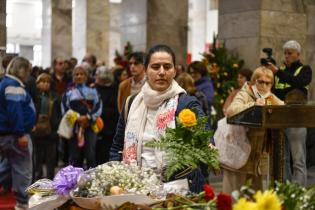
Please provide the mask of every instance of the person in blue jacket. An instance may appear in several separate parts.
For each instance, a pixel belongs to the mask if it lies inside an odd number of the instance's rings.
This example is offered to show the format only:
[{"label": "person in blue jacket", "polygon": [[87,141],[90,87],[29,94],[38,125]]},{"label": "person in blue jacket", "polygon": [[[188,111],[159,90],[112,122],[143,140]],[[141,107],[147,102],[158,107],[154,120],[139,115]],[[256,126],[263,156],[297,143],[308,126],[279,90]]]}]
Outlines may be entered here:
[{"label": "person in blue jacket", "polygon": [[210,107],[212,106],[213,102],[214,95],[214,91],[213,84],[209,76],[208,77],[208,72],[206,67],[205,64],[200,61],[193,61],[188,67],[188,72],[193,78],[195,82],[195,85],[197,89],[198,90],[205,94],[207,99],[208,105]]},{"label": "person in blue jacket", "polygon": [[[176,118],[182,109],[194,109],[198,111],[198,117],[204,116],[200,103],[195,97],[187,95],[184,89],[181,88],[174,79],[176,75],[175,64],[175,55],[171,48],[165,45],[156,45],[149,50],[146,57],[144,65],[146,70],[147,80],[139,93],[128,98],[121,114],[117,125],[116,132],[110,152],[110,160],[129,162],[136,161],[139,166],[144,167],[151,168],[158,173],[162,171],[167,161],[163,161],[163,152],[156,149],[144,146],[146,142],[158,137],[164,133],[167,127],[175,128],[176,124]],[[181,177],[175,177],[178,179],[187,179],[189,186],[189,190],[193,192],[198,192],[202,191],[202,186],[206,181],[199,168],[198,168]]]},{"label": "person in blue jacket", "polygon": [[88,70],[83,65],[79,65],[74,68],[73,73],[74,85],[71,89],[67,90],[62,99],[62,116],[70,109],[76,112],[80,115],[77,119],[74,126],[74,133],[73,137],[69,141],[69,163],[74,166],[78,167],[82,167],[85,158],[87,163],[87,168],[94,167],[96,166],[95,154],[96,146],[97,134],[93,131],[91,126],[102,113],[102,103],[99,98],[97,90],[86,85],[88,77]]},{"label": "person in blue jacket", "polygon": [[7,167],[1,167],[0,174],[0,184],[2,185],[8,175],[12,177],[13,190],[14,190],[17,200],[15,209],[28,209],[28,196],[25,190],[31,184],[32,178],[32,170],[31,149],[32,147],[29,135],[35,124],[36,113],[35,112],[35,108],[31,97],[25,89],[24,83],[26,82],[31,72],[31,65],[29,61],[22,57],[15,57],[10,63],[7,69],[7,73],[0,83],[0,148],[1,154],[7,161]]}]

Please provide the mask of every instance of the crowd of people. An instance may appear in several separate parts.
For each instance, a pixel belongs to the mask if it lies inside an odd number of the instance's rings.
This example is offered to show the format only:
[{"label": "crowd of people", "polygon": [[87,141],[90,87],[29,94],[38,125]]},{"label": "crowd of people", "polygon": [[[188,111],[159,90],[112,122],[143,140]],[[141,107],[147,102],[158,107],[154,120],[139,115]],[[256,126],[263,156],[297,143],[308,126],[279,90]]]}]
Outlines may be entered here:
[{"label": "crowd of people", "polygon": [[[62,57],[55,58],[50,68],[44,69],[32,66],[28,60],[22,57],[4,57],[2,65],[6,73],[0,80],[0,177],[1,193],[5,193],[13,188],[17,199],[16,209],[26,209],[28,199],[25,189],[32,181],[44,178],[53,179],[57,168],[60,164],[88,168],[113,160],[137,161],[139,165],[155,169],[159,167],[156,158],[163,155],[160,151],[143,146],[146,142],[164,133],[166,127],[176,127],[176,117],[182,109],[192,108],[198,111],[200,117],[206,115],[210,118],[212,105],[214,98],[214,89],[205,64],[200,61],[194,61],[186,68],[182,65],[176,65],[175,55],[172,49],[165,45],[156,45],[146,52],[135,52],[130,55],[127,68],[122,66],[106,67],[105,63],[98,61],[95,55],[88,52],[80,62],[75,57],[66,60]],[[310,67],[301,63],[299,58],[302,47],[295,41],[288,41],[284,46],[285,63],[279,68],[271,62],[252,71],[246,68],[239,71],[237,80],[239,84],[230,93],[223,106],[223,112],[228,118],[252,106],[281,105],[286,101],[286,95],[292,91],[298,91],[306,98],[312,75]],[[229,193],[243,185],[249,178],[253,180],[253,186],[257,189],[262,189],[262,176],[260,168],[265,151],[264,131],[260,129],[249,129],[247,134],[252,149],[247,162],[241,169],[223,167],[223,191]],[[285,133],[287,138],[286,163],[287,178],[291,179],[290,175],[293,171],[293,180],[302,185],[306,185],[305,128],[289,128]],[[201,167],[185,174],[184,178],[188,179],[189,187],[192,192],[201,192],[203,184],[207,182],[207,173]],[[61,137],[57,132],[63,117],[70,111],[77,113],[70,138]],[[163,130],[156,123],[161,115],[168,116]],[[104,129],[95,130],[95,126],[101,120]],[[210,119],[207,128],[212,128]],[[294,163],[291,169],[290,157]]]}]

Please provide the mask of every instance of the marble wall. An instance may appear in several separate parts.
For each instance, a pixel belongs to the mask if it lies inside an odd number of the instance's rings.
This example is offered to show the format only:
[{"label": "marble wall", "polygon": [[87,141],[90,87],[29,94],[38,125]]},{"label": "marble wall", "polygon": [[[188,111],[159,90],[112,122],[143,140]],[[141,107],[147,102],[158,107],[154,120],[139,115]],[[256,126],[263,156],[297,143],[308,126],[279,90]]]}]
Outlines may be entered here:
[{"label": "marble wall", "polygon": [[307,0],[305,1],[307,20],[307,24],[306,43],[305,47],[306,55],[305,62],[311,66],[313,71],[313,76],[312,83],[309,95],[311,100],[315,100],[315,51],[315,26],[314,22],[315,18],[315,1],[313,0]]},{"label": "marble wall", "polygon": [[[279,1],[265,0],[240,0],[236,1],[222,0],[219,3],[219,38],[225,41],[226,45],[230,50],[235,51],[245,60],[245,66],[253,69],[259,65],[259,58],[262,56],[261,49],[265,47],[270,47],[274,49],[274,56],[279,63],[283,59],[282,47],[285,42],[292,39],[299,41],[304,48],[306,40],[306,28],[307,20],[302,1],[283,0]],[[303,61],[305,57],[305,52],[304,51],[301,56]]]},{"label": "marble wall", "polygon": [[174,50],[176,55],[177,63],[186,63],[187,45],[188,18],[188,0],[174,0],[170,1],[166,0],[149,0],[147,3],[147,42],[147,48],[157,44],[167,44]]},{"label": "marble wall", "polygon": [[[227,48],[237,51],[241,57],[245,59],[245,65],[253,69],[259,64],[259,58],[262,54],[261,49],[265,47],[270,47],[274,49],[274,55],[279,64],[284,60],[282,47],[285,42],[289,40],[296,40],[301,44],[302,48],[301,58],[302,62],[311,66],[314,71],[315,67],[315,27],[314,23],[315,15],[315,0],[283,0],[279,1],[267,0],[241,0],[235,1],[221,0],[219,6],[219,38],[225,40]],[[315,100],[315,74],[313,74],[313,79],[310,90],[309,99]]]},{"label": "marble wall", "polygon": [[122,52],[124,47],[128,41],[133,45],[135,51],[145,51],[147,44],[147,4],[151,1],[143,0],[123,0],[121,4],[121,17],[120,23],[121,43],[121,47],[118,51]]}]

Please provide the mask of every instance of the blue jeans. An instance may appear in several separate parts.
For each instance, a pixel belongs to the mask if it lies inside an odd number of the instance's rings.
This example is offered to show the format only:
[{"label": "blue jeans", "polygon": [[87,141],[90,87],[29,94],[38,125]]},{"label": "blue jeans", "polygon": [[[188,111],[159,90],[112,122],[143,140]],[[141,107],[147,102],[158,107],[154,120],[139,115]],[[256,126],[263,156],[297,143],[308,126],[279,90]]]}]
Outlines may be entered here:
[{"label": "blue jeans", "polygon": [[[306,156],[306,128],[287,128],[285,131],[286,138],[285,155],[285,176],[286,178],[303,186],[306,186],[307,179]],[[290,160],[290,156],[292,157],[293,165],[293,174],[291,173]]]},{"label": "blue jeans", "polygon": [[0,184],[4,184],[11,175],[12,179],[12,182],[17,202],[24,204],[28,204],[28,196],[25,191],[27,187],[31,184],[32,178],[32,154],[31,156],[32,148],[31,150],[32,144],[30,137],[28,143],[28,148],[20,148],[18,144],[18,137],[14,135],[7,135],[5,136],[0,136],[0,148],[2,156],[6,158],[7,162],[6,164],[1,165],[0,176]]},{"label": "blue jeans", "polygon": [[0,178],[1,184],[0,184],[3,188],[5,190],[10,190],[12,187],[12,182],[11,175],[10,173],[6,173],[6,174],[4,173],[9,170],[10,170],[10,166],[8,160],[4,157],[1,156],[0,159],[1,159],[0,164],[0,174],[4,174],[5,174],[3,177],[1,176]]}]

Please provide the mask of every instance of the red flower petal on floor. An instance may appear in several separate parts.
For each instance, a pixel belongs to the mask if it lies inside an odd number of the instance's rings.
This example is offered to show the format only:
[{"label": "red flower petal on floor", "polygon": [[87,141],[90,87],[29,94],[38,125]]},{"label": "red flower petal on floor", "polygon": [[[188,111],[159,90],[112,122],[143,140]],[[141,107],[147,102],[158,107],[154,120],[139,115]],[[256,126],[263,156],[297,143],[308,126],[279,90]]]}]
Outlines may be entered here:
[{"label": "red flower petal on floor", "polygon": [[229,195],[225,194],[221,192],[217,197],[217,199],[216,206],[217,210],[232,210],[232,197]]},{"label": "red flower petal on floor", "polygon": [[210,185],[206,184],[202,186],[204,187],[203,188],[205,192],[205,200],[208,201],[214,199],[215,195],[215,194],[213,189]]}]

